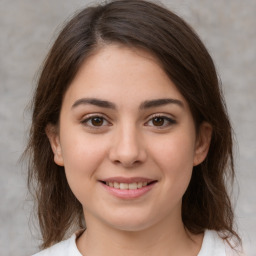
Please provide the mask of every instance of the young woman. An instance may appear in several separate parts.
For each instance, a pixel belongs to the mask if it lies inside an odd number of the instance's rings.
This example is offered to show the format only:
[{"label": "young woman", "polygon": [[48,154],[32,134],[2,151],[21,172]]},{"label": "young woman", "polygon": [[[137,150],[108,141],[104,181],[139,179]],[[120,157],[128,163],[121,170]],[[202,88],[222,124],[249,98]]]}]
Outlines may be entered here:
[{"label": "young woman", "polygon": [[[53,46],[44,64],[33,101],[33,116],[29,143],[26,152],[30,156],[29,175],[29,186],[35,189],[38,217],[43,239],[42,250],[38,255],[106,256],[110,255],[213,256],[238,255],[236,244],[240,239],[233,227],[233,212],[226,187],[226,178],[232,179],[234,175],[232,152],[232,133],[213,62],[206,49],[194,31],[178,16],[162,7],[146,1],[125,1],[116,1],[82,10],[65,26]],[[67,239],[70,233],[74,234]]]}]

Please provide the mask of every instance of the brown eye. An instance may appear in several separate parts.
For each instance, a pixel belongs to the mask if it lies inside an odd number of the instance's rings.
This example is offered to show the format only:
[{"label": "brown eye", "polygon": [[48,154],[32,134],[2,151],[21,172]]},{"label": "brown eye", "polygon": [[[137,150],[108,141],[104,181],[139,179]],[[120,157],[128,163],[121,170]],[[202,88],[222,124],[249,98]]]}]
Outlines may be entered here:
[{"label": "brown eye", "polygon": [[102,126],[104,121],[105,120],[101,117],[93,117],[91,120],[91,124],[94,126]]},{"label": "brown eye", "polygon": [[160,116],[161,115],[157,116],[154,116],[144,124],[147,126],[154,127],[160,129],[168,128],[169,127],[177,123],[176,120],[173,119],[169,117],[165,116]]},{"label": "brown eye", "polygon": [[156,117],[152,119],[152,122],[154,126],[163,126],[165,121],[165,119],[161,117]]},{"label": "brown eye", "polygon": [[98,116],[97,115],[89,117],[84,120],[81,121],[81,123],[85,126],[92,128],[99,128],[107,126],[108,126],[112,125],[102,116]]}]

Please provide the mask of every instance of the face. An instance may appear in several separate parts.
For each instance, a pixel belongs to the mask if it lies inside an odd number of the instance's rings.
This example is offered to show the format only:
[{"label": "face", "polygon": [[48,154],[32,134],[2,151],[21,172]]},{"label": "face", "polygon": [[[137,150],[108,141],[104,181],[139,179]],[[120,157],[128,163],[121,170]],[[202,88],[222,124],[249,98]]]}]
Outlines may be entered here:
[{"label": "face", "polygon": [[203,161],[207,153],[210,139],[210,127],[206,124],[202,125],[198,135],[195,131],[195,125],[188,104],[154,58],[149,54],[141,50],[128,48],[118,45],[110,45],[101,49],[85,61],[66,93],[61,110],[58,132],[52,132],[51,126],[46,129],[53,149],[55,162],[59,165],[64,166],[68,182],[74,194],[83,206],[86,221],[89,225],[91,220],[121,230],[141,230],[165,221],[171,221],[176,222],[181,220],[181,207],[182,197],[189,183],[193,167]]}]

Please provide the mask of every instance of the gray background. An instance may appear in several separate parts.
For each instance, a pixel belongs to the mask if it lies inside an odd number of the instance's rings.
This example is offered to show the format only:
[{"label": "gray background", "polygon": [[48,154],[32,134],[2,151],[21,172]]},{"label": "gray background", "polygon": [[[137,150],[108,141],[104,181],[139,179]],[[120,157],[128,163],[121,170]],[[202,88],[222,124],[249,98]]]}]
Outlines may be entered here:
[{"label": "gray background", "polygon": [[[32,90],[35,84],[37,72],[63,21],[79,8],[86,5],[90,1],[68,0],[0,0],[0,26],[1,30],[0,39],[0,143],[0,201],[0,255],[28,255],[36,251],[38,233],[32,225],[28,226],[31,208],[31,202],[27,194],[26,183],[26,170],[18,161],[26,142],[28,125],[30,121],[30,113],[24,110],[32,94]],[[256,53],[256,0],[170,0],[162,2],[179,14],[193,26],[205,43],[213,57],[222,80],[224,91],[235,132],[237,142],[235,159],[240,193],[236,185],[235,192],[240,195],[235,199],[236,217],[240,232],[244,240],[244,245],[248,255],[256,256],[256,183],[256,137],[255,133],[256,121],[256,79],[255,75]]]}]

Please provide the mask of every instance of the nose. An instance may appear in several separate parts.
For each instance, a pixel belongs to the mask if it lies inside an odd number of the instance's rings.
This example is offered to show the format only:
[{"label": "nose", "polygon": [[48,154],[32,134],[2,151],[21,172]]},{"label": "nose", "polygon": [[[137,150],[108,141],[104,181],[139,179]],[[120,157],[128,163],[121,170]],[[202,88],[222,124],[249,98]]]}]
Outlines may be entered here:
[{"label": "nose", "polygon": [[128,126],[124,126],[119,129],[115,132],[111,147],[109,154],[109,157],[112,162],[116,164],[119,164],[126,168],[135,167],[133,166],[141,164],[146,161],[147,156],[146,149],[143,142],[144,142],[142,137],[136,129],[136,127]]}]

